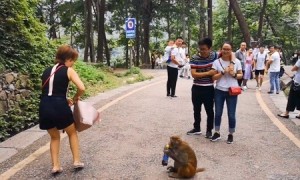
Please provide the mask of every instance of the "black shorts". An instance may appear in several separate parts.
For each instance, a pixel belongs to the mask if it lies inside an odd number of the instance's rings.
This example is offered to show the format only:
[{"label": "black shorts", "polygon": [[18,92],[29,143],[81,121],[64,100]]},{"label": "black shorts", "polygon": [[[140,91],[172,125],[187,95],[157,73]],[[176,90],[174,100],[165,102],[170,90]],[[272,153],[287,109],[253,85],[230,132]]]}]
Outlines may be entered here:
[{"label": "black shorts", "polygon": [[72,112],[70,107],[68,104],[66,97],[58,96],[42,96],[41,99],[39,107],[39,123],[40,129],[45,130],[47,130],[53,128],[62,129],[66,128],[73,123],[74,123],[74,120]]},{"label": "black shorts", "polygon": [[260,73],[260,75],[264,75],[264,70],[255,70],[255,74],[257,77]]}]

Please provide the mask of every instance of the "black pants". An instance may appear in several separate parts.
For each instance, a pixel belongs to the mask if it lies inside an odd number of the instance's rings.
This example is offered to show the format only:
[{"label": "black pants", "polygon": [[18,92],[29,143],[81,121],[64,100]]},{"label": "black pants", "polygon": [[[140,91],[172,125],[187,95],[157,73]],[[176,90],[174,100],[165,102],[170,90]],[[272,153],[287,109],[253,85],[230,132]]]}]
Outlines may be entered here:
[{"label": "black pants", "polygon": [[178,68],[175,68],[167,66],[168,79],[167,82],[167,95],[169,95],[174,96],[175,94],[176,86],[178,75]]},{"label": "black pants", "polygon": [[300,110],[300,91],[296,91],[293,89],[294,85],[294,83],[293,81],[290,87],[290,91],[289,93],[288,100],[286,110],[287,111],[292,111],[292,113],[295,109],[296,108],[298,110]]},{"label": "black pants", "polygon": [[192,88],[192,100],[194,112],[194,129],[201,131],[200,125],[201,119],[201,107],[203,103],[207,116],[207,127],[206,131],[210,131],[213,129],[214,125],[214,87],[212,86],[201,86],[193,85]]}]

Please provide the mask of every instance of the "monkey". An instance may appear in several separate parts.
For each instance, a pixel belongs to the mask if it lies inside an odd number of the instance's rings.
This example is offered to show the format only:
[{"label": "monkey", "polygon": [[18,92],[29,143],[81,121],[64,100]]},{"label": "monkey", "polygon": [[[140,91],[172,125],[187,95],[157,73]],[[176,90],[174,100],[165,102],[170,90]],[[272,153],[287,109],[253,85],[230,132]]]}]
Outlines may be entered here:
[{"label": "monkey", "polygon": [[174,160],[174,166],[171,166],[167,167],[167,169],[169,173],[169,177],[176,178],[192,178],[197,172],[201,172],[205,170],[204,168],[197,168],[197,159],[194,151],[185,141],[181,140],[181,138],[177,136],[174,136],[170,137],[169,147],[168,149],[164,149],[164,153],[165,153],[171,158]]}]

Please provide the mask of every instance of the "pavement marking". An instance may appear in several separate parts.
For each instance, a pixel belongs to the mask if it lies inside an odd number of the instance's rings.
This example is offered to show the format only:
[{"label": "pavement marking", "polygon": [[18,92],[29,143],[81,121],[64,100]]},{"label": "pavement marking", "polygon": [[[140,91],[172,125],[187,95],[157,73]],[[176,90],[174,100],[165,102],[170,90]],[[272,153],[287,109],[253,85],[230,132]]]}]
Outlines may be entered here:
[{"label": "pavement marking", "polygon": [[281,132],[285,135],[299,148],[300,148],[300,140],[296,138],[294,134],[287,129],[284,124],[282,124],[278,118],[274,115],[263,100],[259,91],[256,91],[256,98],[261,107],[269,118],[278,128]]},{"label": "pavement marking", "polygon": [[[48,151],[50,146],[50,142],[45,145],[41,147],[26,158],[16,164],[5,172],[0,175],[0,179],[2,180],[6,180],[13,176],[14,175],[19,171],[25,167],[27,165],[32,162],[36,159],[41,155],[47,151]],[[106,104],[97,111],[101,112],[114,105],[120,101],[133,94],[137,92],[152,86],[165,82],[165,80],[160,80],[160,81],[146,85],[144,86],[131,91],[126,94],[125,94]],[[66,137],[67,137],[67,134],[65,133],[61,135],[61,140]]]}]

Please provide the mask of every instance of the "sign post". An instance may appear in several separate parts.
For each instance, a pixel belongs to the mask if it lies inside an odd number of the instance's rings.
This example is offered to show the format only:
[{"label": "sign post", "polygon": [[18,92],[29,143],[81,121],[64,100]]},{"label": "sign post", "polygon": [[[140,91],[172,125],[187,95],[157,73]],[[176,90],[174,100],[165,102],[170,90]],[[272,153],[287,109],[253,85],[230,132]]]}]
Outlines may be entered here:
[{"label": "sign post", "polygon": [[134,18],[126,18],[125,20],[125,24],[126,38],[129,39],[134,39],[136,36],[136,19]]}]

